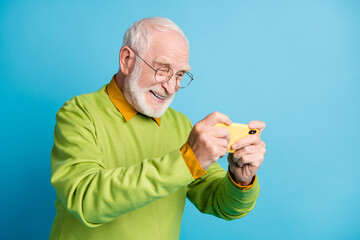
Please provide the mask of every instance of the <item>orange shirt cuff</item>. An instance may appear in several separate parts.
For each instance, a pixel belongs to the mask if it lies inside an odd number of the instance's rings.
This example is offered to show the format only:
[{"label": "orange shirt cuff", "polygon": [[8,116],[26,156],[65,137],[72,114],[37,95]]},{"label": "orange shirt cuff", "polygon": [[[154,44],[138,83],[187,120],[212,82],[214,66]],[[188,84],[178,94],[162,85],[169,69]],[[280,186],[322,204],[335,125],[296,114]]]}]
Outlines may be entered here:
[{"label": "orange shirt cuff", "polygon": [[247,190],[253,187],[255,184],[257,176],[255,175],[251,183],[249,184],[251,185],[244,186],[240,185],[233,180],[230,173],[230,169],[228,172],[228,176],[233,185],[234,185],[241,190]]},{"label": "orange shirt cuff", "polygon": [[194,179],[196,179],[208,173],[201,167],[201,166],[196,157],[189,144],[187,143],[186,143],[181,147],[180,151],[184,161],[188,168]]}]

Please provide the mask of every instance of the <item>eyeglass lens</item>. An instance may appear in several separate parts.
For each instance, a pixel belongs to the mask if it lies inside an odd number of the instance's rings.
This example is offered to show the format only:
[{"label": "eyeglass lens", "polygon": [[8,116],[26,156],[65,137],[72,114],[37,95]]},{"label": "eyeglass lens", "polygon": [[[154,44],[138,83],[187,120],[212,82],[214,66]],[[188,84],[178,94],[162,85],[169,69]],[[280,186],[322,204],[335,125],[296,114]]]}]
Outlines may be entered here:
[{"label": "eyeglass lens", "polygon": [[[173,75],[173,71],[171,68],[165,67],[161,67],[155,71],[155,81],[161,84],[165,83],[171,79]],[[189,85],[189,84],[192,80],[192,76],[191,73],[177,73],[175,77],[176,78],[176,82],[178,87],[183,88]]]}]

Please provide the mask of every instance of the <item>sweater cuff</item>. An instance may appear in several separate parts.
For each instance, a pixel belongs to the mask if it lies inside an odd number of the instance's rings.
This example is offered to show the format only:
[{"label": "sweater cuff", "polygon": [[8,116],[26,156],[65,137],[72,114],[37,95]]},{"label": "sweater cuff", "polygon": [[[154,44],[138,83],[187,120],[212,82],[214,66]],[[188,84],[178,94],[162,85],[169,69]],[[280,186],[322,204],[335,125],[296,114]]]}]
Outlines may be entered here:
[{"label": "sweater cuff", "polygon": [[228,172],[228,176],[232,184],[241,190],[247,190],[251,188],[255,185],[256,179],[257,177],[255,173],[255,176],[253,178],[251,183],[249,184],[251,185],[244,186],[240,185],[235,182],[231,176],[230,171],[229,169]]},{"label": "sweater cuff", "polygon": [[186,143],[181,147],[180,151],[184,161],[193,177],[195,179],[199,178],[207,173],[201,166],[196,157],[189,144],[187,143]]}]

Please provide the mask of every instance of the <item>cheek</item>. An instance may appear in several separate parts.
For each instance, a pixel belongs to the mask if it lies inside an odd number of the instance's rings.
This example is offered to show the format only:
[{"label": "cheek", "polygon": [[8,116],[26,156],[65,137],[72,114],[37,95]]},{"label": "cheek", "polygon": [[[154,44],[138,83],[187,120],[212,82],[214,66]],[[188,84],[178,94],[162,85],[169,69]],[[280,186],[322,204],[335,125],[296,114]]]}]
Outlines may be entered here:
[{"label": "cheek", "polygon": [[140,88],[146,89],[155,85],[156,85],[155,79],[154,78],[154,74],[148,73],[144,73],[142,74],[141,74],[139,78],[139,82],[138,84]]}]

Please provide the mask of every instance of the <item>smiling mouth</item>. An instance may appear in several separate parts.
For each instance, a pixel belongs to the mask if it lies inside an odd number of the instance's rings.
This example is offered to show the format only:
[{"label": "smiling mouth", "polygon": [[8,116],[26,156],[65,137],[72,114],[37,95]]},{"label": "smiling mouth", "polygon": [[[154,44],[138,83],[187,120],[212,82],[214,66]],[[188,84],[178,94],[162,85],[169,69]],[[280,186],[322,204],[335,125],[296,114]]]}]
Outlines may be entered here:
[{"label": "smiling mouth", "polygon": [[165,100],[166,97],[160,95],[156,93],[151,90],[149,91],[157,98],[161,100]]}]

